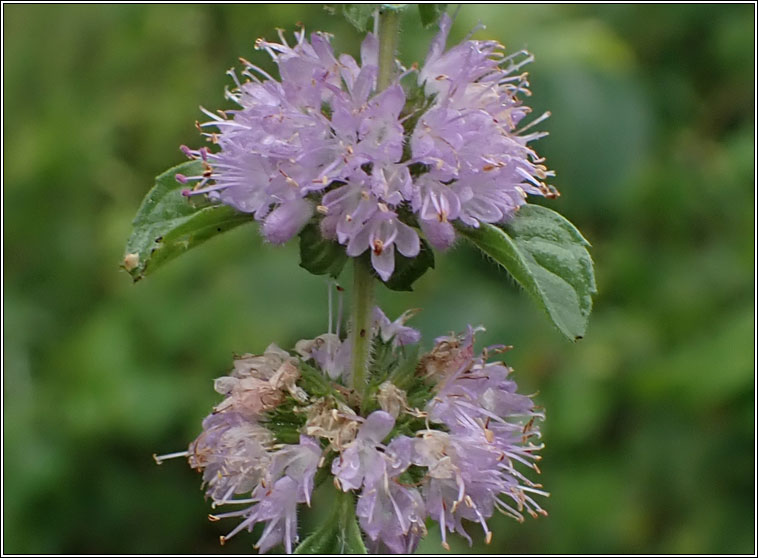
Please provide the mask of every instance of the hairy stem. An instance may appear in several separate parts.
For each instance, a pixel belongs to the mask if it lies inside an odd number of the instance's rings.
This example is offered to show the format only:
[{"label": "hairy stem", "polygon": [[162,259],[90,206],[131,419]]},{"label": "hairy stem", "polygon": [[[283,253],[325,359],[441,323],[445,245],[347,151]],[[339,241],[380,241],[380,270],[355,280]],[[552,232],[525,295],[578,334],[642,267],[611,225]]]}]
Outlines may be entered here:
[{"label": "hairy stem", "polygon": [[352,336],[352,387],[363,397],[368,381],[368,363],[370,354],[371,334],[371,322],[373,302],[373,279],[369,267],[360,259],[354,259],[354,274],[352,296],[352,323],[353,327]]},{"label": "hairy stem", "polygon": [[[352,374],[351,385],[360,395],[362,400],[368,384],[368,366],[371,344],[371,324],[373,304],[373,286],[374,280],[367,264],[360,259],[355,259],[352,299]],[[379,43],[377,92],[386,88],[392,81],[395,65],[395,54],[399,30],[399,15],[395,10],[383,9],[378,13],[378,35]]]},{"label": "hairy stem", "polygon": [[395,67],[395,54],[397,47],[399,32],[399,12],[391,9],[382,9],[379,13],[378,33],[379,45],[378,64],[377,87],[377,91],[383,90],[391,83]]}]

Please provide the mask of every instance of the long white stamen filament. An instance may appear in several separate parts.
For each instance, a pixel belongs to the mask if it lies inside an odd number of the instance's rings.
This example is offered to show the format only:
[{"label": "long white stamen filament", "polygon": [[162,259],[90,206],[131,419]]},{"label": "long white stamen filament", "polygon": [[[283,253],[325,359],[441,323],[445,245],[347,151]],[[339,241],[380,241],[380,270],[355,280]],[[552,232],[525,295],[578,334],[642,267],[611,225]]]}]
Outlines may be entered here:
[{"label": "long white stamen filament", "polygon": [[333,284],[331,280],[328,283],[328,334],[332,334],[333,318],[332,311],[333,301],[333,297],[332,292]]},{"label": "long white stamen filament", "polygon": [[166,460],[182,457],[188,457],[188,451],[184,450],[186,451],[176,452],[168,454],[159,455],[153,454],[153,459],[155,460],[156,464],[160,465]]}]

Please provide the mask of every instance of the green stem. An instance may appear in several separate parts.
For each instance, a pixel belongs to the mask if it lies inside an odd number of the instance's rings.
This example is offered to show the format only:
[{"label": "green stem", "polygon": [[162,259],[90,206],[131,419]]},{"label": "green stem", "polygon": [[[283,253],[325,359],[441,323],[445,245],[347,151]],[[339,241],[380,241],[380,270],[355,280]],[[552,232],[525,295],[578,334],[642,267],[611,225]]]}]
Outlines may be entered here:
[{"label": "green stem", "polygon": [[[367,264],[360,259],[354,259],[354,274],[351,311],[353,332],[352,341],[352,387],[360,394],[362,404],[368,382],[368,366],[371,342],[371,323],[373,303],[373,278]],[[378,31],[379,35],[378,73],[377,78],[377,92],[382,91],[392,82],[395,65],[395,59],[399,30],[399,13],[391,9],[381,9],[379,13]]]},{"label": "green stem", "polygon": [[352,322],[353,326],[352,339],[352,387],[358,392],[362,401],[368,382],[368,363],[370,354],[371,334],[371,318],[373,303],[373,278],[367,264],[361,259],[354,259],[354,273],[352,299]]},{"label": "green stem", "polygon": [[392,9],[382,9],[379,13],[379,22],[378,26],[379,40],[377,92],[381,91],[387,87],[391,82],[395,68],[395,54],[397,47],[399,32],[399,12]]}]

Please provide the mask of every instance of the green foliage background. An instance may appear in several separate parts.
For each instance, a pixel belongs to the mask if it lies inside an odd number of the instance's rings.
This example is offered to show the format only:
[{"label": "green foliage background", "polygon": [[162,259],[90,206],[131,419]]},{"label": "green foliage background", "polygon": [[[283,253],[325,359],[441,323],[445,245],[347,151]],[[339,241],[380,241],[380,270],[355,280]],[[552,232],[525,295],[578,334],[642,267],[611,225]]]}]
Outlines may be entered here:
[{"label": "green foliage background", "polygon": [[[464,245],[438,258],[437,269],[420,280],[415,293],[378,293],[389,316],[413,306],[425,309],[415,320],[427,339],[477,323],[489,327],[480,342],[514,344],[508,358],[522,387],[547,409],[542,482],[553,494],[545,505],[551,516],[520,525],[506,518],[493,519],[494,542],[486,547],[475,525],[475,553],[748,553],[754,551],[754,106],[753,5],[479,6],[462,7],[451,37],[458,41],[481,19],[489,28],[476,36],[498,38],[511,50],[528,47],[537,57],[529,69],[536,113],[550,109],[554,115],[542,126],[552,134],[537,147],[558,175],[555,182],[564,196],[546,204],[570,218],[593,244],[599,290],[586,339],[572,346],[495,266]],[[157,468],[150,454],[184,449],[217,399],[210,382],[230,367],[233,352],[260,351],[272,340],[286,347],[326,329],[326,285],[297,266],[297,243],[275,249],[263,243],[252,225],[211,241],[135,286],[118,267],[131,221],[154,176],[184,159],[177,146],[201,144],[193,120],[203,118],[197,107],[223,108],[224,71],[243,56],[271,69],[267,55],[252,50],[255,37],[275,38],[275,26],[292,31],[296,22],[334,33],[336,50],[358,54],[359,34],[342,18],[314,5],[182,6],[4,5],[3,334],[3,545],[6,552],[63,553],[246,553],[255,539],[243,533],[221,550],[216,538],[231,529],[233,522],[208,523],[198,475],[177,460]],[[422,30],[415,10],[405,17],[400,58],[422,62],[432,30]],[[442,552],[434,529],[421,551]],[[314,514],[304,513],[303,522],[312,527]]]}]

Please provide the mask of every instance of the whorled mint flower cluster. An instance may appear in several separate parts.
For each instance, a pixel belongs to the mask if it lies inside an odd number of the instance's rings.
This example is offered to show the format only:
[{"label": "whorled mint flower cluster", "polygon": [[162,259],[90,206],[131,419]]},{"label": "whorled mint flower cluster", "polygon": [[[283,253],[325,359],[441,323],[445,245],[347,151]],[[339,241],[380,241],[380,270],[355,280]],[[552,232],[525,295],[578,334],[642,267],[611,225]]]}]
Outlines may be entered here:
[{"label": "whorled mint flower cluster", "polygon": [[474,328],[463,334],[438,338],[430,352],[418,355],[419,332],[405,324],[412,311],[392,322],[376,307],[372,322],[371,382],[362,398],[349,387],[350,344],[336,332],[298,342],[292,353],[272,345],[262,354],[237,357],[230,375],[216,379],[215,390],[225,397],[203,423],[203,431],[186,451],[156,459],[186,455],[191,466],[202,471],[206,494],[216,506],[228,505],[238,509],[209,516],[213,520],[235,517],[240,521],[221,541],[263,522],[264,530],[254,546],[262,553],[281,543],[289,554],[299,541],[297,508],[301,503],[310,506],[315,485],[330,480],[339,491],[355,494],[355,512],[370,552],[411,553],[426,533],[426,518],[437,521],[445,547],[448,532],[455,532],[472,541],[467,532],[467,522],[480,524],[488,543],[493,535],[487,522],[496,510],[522,521],[524,514],[546,514],[533,497],[548,494],[526,477],[521,470],[538,471],[539,423],[544,417],[528,396],[520,395],[505,363],[488,361],[505,347],[489,347],[479,354],[474,353]]},{"label": "whorled mint flower cluster", "polygon": [[249,213],[262,223],[263,236],[274,244],[287,242],[312,220],[317,220],[323,237],[345,245],[347,255],[354,258],[370,250],[373,269],[386,282],[395,270],[395,251],[413,259],[421,249],[420,233],[437,250],[451,247],[456,237],[453,222],[472,227],[505,221],[523,204],[527,193],[553,197],[558,192],[543,181],[553,174],[528,144],[545,133],[522,133],[543,118],[518,128],[530,110],[518,96],[529,95],[527,77],[520,69],[533,58],[525,50],[505,57],[502,46],[494,41],[467,40],[447,50],[445,46],[452,22],[446,14],[440,19],[440,29],[421,68],[401,71],[387,88],[377,93],[378,39],[369,33],[361,46],[361,64],[345,53],[336,57],[326,34],[295,32],[295,44],[290,46],[280,31],[281,44],[258,39],[256,47],[268,51],[278,66],[279,81],[246,59],[241,76],[229,70],[235,85],[226,95],[241,108],[214,113],[205,111],[211,120],[199,125],[216,148],[182,149],[189,157],[203,160],[206,169],[201,176],[176,176],[190,186],[185,195],[206,194],[211,198]]}]

